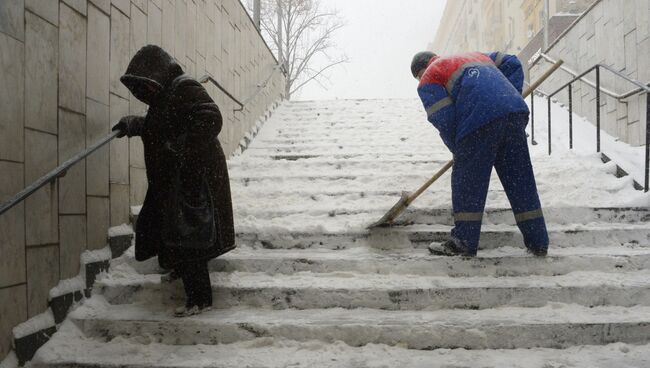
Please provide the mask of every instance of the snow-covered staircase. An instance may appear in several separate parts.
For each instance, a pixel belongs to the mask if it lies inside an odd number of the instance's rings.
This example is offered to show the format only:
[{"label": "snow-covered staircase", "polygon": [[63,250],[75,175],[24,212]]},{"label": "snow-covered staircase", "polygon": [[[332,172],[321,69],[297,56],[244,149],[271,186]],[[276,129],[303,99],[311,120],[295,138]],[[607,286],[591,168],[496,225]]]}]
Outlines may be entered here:
[{"label": "snow-covered staircase", "polygon": [[491,185],[478,258],[470,259],[429,256],[425,245],[445,239],[452,225],[449,174],[433,185],[392,228],[364,230],[396,202],[402,190],[414,190],[452,157],[425,118],[420,103],[412,100],[290,102],[281,106],[244,153],[229,161],[239,248],[210,264],[216,309],[198,316],[179,319],[172,316],[172,308],[184,303],[181,283],[161,284],[156,261],[137,263],[132,249],[112,262],[111,271],[97,281],[93,297],[71,313],[56,335],[37,353],[32,365],[56,367],[205,367],[650,367],[650,233],[648,197],[633,188],[631,179],[614,177],[615,164],[602,164],[598,155],[578,156],[568,151],[548,158],[543,147],[531,147],[538,184],[551,239],[549,255],[545,260],[526,255],[505,195],[495,174]]}]

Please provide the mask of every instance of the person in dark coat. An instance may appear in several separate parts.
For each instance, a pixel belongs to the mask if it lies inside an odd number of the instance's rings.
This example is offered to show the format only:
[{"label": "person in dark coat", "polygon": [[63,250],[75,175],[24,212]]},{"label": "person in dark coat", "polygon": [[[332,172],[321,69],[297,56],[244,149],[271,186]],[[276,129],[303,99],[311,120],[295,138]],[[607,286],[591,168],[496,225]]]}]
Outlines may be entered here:
[{"label": "person in dark coat", "polygon": [[146,116],[125,116],[112,129],[121,131],[118,136],[142,137],[148,184],[146,196],[136,224],[135,255],[138,262],[157,256],[161,268],[173,270],[171,275],[182,279],[187,297],[186,305],[176,310],[178,316],[195,314],[212,306],[212,292],[207,262],[233,249],[235,245],[232,205],[226,159],[217,137],[222,127],[222,117],[219,109],[199,82],[185,74],[177,62],[159,46],[149,45],[139,50],[131,61],[125,73],[120,79],[135,97],[149,106]]},{"label": "person in dark coat", "polygon": [[420,52],[414,56],[411,65],[412,76],[419,80],[418,93],[421,99],[429,121],[439,130],[441,138],[452,153],[454,158],[452,177],[452,201],[455,225],[451,232],[450,240],[441,244],[434,243],[429,246],[430,252],[436,255],[455,256],[475,256],[478,249],[481,225],[492,169],[496,170],[509,200],[518,226],[523,235],[525,247],[535,256],[546,256],[549,243],[547,230],[538,194],[526,138],[525,128],[528,122],[529,110],[521,95],[524,77],[522,66],[516,56],[497,52],[486,54],[476,52],[440,57],[430,52]]}]

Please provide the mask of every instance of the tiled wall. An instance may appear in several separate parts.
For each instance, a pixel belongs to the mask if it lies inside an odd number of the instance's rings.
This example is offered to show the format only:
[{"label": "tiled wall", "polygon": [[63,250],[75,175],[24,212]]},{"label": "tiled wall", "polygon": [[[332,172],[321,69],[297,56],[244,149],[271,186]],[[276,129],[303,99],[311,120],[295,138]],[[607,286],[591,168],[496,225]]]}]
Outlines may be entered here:
[{"label": "tiled wall", "polygon": [[[548,50],[547,54],[556,59],[564,59],[565,65],[580,73],[598,63],[605,64],[635,80],[645,83],[650,82],[650,0],[599,0],[596,5]],[[646,95],[636,96],[623,101],[601,94],[601,127],[610,134],[635,146],[645,144],[646,129]],[[584,83],[576,83],[573,87],[573,111],[595,124],[596,120],[596,96],[594,88]],[[607,71],[601,70],[601,83],[603,87],[619,94],[630,91],[636,87]],[[547,92],[552,92],[573,78],[563,71],[558,71],[542,85],[541,89]],[[550,66],[547,62],[541,62],[531,69],[532,81]],[[568,104],[568,91],[557,95],[560,101]],[[588,80],[595,82],[595,72],[587,76]],[[607,153],[607,147],[602,147],[603,152]]]},{"label": "tiled wall", "polygon": [[[147,44],[160,44],[181,63],[185,71],[197,78],[209,73],[239,100],[245,100],[272,74],[269,83],[247,106],[243,112],[232,112],[237,106],[214,86],[205,85],[223,112],[224,124],[220,139],[227,153],[233,152],[244,135],[274,102],[281,98],[284,77],[276,67],[277,63],[238,0],[1,0],[0,5],[0,202],[5,200],[70,157],[109,133],[111,126],[124,115],[142,113],[145,106],[133,98],[119,81],[131,58],[139,48]],[[141,141],[137,139],[118,139],[72,168],[65,177],[39,191],[0,218],[0,360],[9,351],[12,327],[47,308],[48,292],[59,280],[76,276],[79,270],[79,255],[85,250],[105,247],[108,227],[129,222],[129,206],[142,203],[146,187],[146,178]]]}]

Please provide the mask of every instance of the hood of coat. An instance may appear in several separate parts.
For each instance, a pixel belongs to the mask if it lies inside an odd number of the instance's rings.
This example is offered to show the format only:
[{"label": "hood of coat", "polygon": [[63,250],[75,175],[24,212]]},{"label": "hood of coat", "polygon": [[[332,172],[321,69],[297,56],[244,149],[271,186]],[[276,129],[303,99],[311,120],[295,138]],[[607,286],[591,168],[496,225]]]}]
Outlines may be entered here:
[{"label": "hood of coat", "polygon": [[147,45],[140,49],[131,60],[125,74],[119,79],[131,92],[138,99],[148,105],[152,104],[160,93],[177,77],[183,74],[183,70],[173,57],[159,47],[154,45]]}]

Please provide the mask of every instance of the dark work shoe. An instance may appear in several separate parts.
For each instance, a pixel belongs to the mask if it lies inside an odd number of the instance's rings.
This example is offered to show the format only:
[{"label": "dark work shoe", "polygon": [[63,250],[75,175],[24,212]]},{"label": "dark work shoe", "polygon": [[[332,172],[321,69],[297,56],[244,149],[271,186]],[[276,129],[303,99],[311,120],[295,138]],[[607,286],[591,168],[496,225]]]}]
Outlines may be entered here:
[{"label": "dark work shoe", "polygon": [[546,257],[547,255],[547,250],[546,248],[542,249],[537,249],[527,248],[527,252],[537,257]]},{"label": "dark work shoe", "polygon": [[452,239],[442,243],[431,243],[428,247],[431,254],[441,256],[454,256],[473,257],[477,255],[473,252],[471,252],[460,240]]}]

